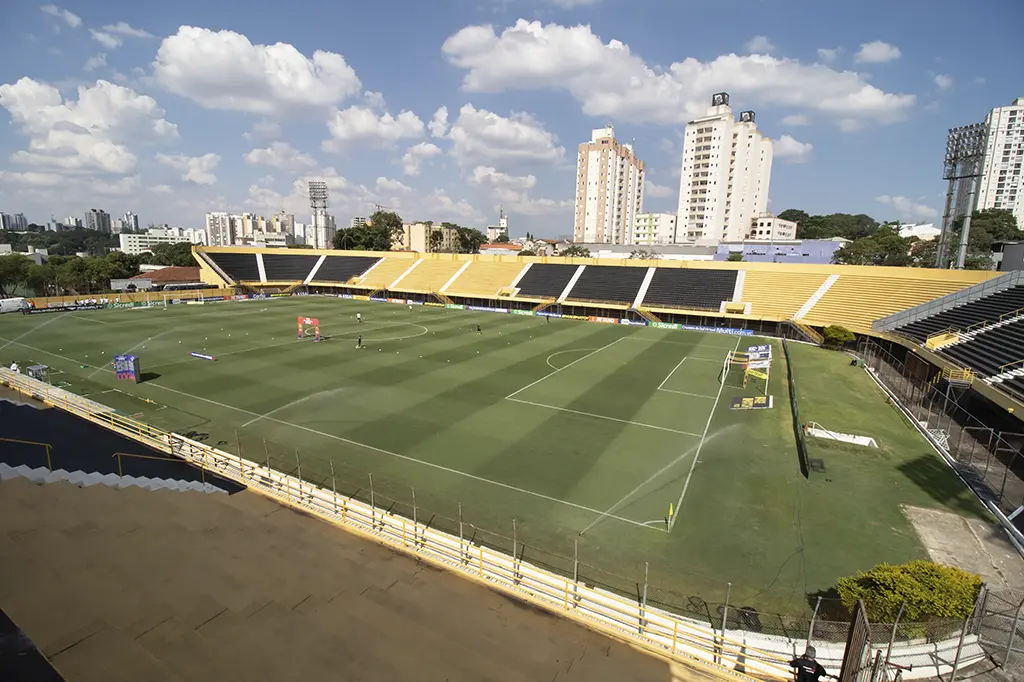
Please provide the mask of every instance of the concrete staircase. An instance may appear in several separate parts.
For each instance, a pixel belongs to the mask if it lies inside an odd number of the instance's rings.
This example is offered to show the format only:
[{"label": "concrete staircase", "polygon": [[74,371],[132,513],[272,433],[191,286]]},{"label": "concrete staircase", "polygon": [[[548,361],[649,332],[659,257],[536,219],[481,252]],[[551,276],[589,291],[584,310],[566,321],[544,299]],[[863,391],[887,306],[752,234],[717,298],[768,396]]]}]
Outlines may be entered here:
[{"label": "concrete staircase", "polygon": [[561,619],[526,608],[479,585],[429,567],[247,491],[229,495],[98,485],[79,487],[64,480],[40,486],[21,476],[0,481],[0,607],[24,630],[68,682],[235,680],[509,680],[670,680],[667,664]]},{"label": "concrete staircase", "polygon": [[95,472],[74,471],[70,472],[63,469],[48,470],[44,467],[31,468],[27,465],[12,466],[0,461],[0,481],[21,477],[38,484],[43,484],[64,481],[79,487],[85,487],[98,484],[119,488],[134,486],[148,490],[167,490],[179,492],[198,492],[210,494],[215,493],[227,494],[227,491],[211,483],[128,475],[120,476],[111,473],[103,474]]}]

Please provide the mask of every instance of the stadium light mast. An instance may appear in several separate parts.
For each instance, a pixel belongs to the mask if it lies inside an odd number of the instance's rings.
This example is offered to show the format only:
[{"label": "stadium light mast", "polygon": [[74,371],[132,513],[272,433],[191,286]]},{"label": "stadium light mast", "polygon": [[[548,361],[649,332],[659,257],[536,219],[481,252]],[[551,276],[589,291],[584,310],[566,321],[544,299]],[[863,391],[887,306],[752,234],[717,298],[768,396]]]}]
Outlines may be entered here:
[{"label": "stadium light mast", "polygon": [[308,191],[311,211],[314,240],[313,248],[331,248],[327,244],[329,228],[329,222],[327,210],[328,206],[328,190],[326,181],[308,181]]},{"label": "stadium light mast", "polygon": [[974,208],[977,187],[983,166],[987,136],[986,124],[979,123],[950,129],[948,133],[945,153],[943,179],[948,181],[946,201],[936,258],[936,267],[944,267],[950,256],[953,225],[957,217],[964,216],[956,257],[955,268],[964,269],[968,242],[971,218]]}]

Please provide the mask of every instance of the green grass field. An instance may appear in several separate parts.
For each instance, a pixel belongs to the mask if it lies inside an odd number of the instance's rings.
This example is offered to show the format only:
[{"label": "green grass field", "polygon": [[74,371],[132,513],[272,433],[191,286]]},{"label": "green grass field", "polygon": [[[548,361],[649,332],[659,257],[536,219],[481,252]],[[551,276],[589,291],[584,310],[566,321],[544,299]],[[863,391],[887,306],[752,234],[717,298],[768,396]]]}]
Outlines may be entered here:
[{"label": "green grass field", "polygon": [[[732,604],[801,613],[812,595],[833,585],[836,578],[878,563],[925,556],[900,505],[910,504],[982,515],[982,509],[860,370],[849,366],[848,356],[793,344],[802,416],[836,430],[875,436],[883,446],[878,450],[812,444],[812,456],[824,458],[828,472],[806,480],[799,474],[782,349],[772,340],[435,308],[304,297],[233,303],[0,318],[0,362],[46,363],[69,388],[164,429],[208,434],[206,442],[291,472],[301,463],[302,478],[330,487],[333,461],[338,490],[369,499],[371,473],[376,503],[411,516],[414,493],[418,519],[457,533],[460,502],[467,536],[511,550],[513,529],[525,559],[571,572],[574,545],[578,545],[581,578],[634,593],[648,563],[651,600],[684,609],[693,595],[718,603],[732,582]],[[769,410],[730,410],[731,398],[754,393],[718,380],[727,352],[765,341],[775,346],[770,387],[775,406]],[[114,353],[139,354],[147,380],[139,385],[116,381],[107,362]],[[326,341],[296,340],[296,316],[319,317]],[[189,350],[216,355],[216,363],[190,357]],[[360,333],[367,348],[354,348]],[[670,504],[677,512],[666,525]]]}]

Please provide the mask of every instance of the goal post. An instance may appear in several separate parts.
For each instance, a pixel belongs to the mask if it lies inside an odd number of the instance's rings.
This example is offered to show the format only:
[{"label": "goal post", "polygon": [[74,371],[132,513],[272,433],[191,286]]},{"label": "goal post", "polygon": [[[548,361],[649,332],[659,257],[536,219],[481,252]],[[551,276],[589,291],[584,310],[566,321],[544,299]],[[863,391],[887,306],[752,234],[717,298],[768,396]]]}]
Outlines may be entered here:
[{"label": "goal post", "polygon": [[759,351],[760,347],[752,347],[744,351],[729,351],[723,365],[720,383],[728,387],[745,389],[752,388],[762,395],[767,395],[768,386],[770,381],[770,369],[771,365],[770,352]]},{"label": "goal post", "polygon": [[322,340],[320,329],[320,321],[316,318],[297,316],[297,323],[298,339],[300,340],[305,338],[312,337],[315,343]]}]

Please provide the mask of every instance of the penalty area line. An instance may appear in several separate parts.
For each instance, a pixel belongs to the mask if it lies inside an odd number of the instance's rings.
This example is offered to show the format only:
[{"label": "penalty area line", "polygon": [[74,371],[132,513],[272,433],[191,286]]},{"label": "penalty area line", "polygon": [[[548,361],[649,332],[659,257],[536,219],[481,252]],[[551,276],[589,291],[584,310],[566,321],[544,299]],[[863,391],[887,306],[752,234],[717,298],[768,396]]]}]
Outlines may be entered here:
[{"label": "penalty area line", "polygon": [[[377,447],[272,417],[263,415],[230,405],[184,392],[167,386],[146,381],[146,385],[158,388],[254,417],[262,417],[265,421],[270,421],[358,447],[401,460],[411,462],[473,480],[588,512],[600,514],[599,510],[543,494],[440,465],[390,451]],[[652,528],[641,522],[607,513],[606,518],[610,518],[642,528]]]}]

